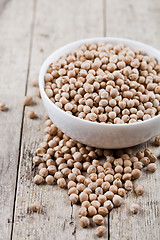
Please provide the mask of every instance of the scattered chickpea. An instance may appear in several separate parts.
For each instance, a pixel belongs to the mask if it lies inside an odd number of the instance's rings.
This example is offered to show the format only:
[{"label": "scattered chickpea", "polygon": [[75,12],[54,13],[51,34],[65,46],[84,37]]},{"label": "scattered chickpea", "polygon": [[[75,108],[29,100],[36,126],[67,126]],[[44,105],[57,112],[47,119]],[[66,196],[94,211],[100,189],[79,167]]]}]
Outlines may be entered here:
[{"label": "scattered chickpea", "polygon": [[133,189],[133,185],[131,181],[130,180],[126,180],[125,185],[124,184],[125,189],[129,191]]},{"label": "scattered chickpea", "polygon": [[38,87],[38,81],[35,79],[34,78],[31,82],[32,86],[34,87]]},{"label": "scattered chickpea", "polygon": [[85,216],[87,216],[87,209],[85,207],[81,207],[78,212],[78,216],[80,217]]},{"label": "scattered chickpea", "polygon": [[114,206],[116,206],[117,207],[121,205],[122,203],[122,198],[118,195],[114,195],[113,200],[112,199]]},{"label": "scattered chickpea", "polygon": [[135,189],[135,193],[138,195],[142,195],[144,192],[144,187],[141,185],[137,185]]},{"label": "scattered chickpea", "polygon": [[25,96],[24,99],[24,106],[28,106],[32,104],[33,100],[31,96]]},{"label": "scattered chickpea", "polygon": [[108,200],[104,202],[104,208],[105,206],[108,210],[112,210],[114,206],[113,207],[113,203],[109,200]]},{"label": "scattered chickpea", "polygon": [[38,156],[34,156],[33,158],[33,162],[35,165],[39,165],[42,161],[40,157]]},{"label": "scattered chickpea", "polygon": [[48,175],[45,180],[46,180],[47,184],[51,185],[51,183],[52,185],[54,181],[54,177],[52,175]]},{"label": "scattered chickpea", "polygon": [[105,216],[108,214],[108,209],[105,207],[99,207],[98,209],[98,213],[104,217]]},{"label": "scattered chickpea", "polygon": [[27,117],[31,119],[35,118],[36,115],[35,114],[32,110],[28,110],[27,115]]},{"label": "scattered chickpea", "polygon": [[118,195],[122,197],[124,197],[126,193],[125,189],[123,188],[119,188],[118,191]]},{"label": "scattered chickpea", "polygon": [[3,111],[7,108],[6,107],[5,103],[2,103],[1,101],[0,106],[0,111]]},{"label": "scattered chickpea", "polygon": [[133,214],[137,214],[139,212],[140,206],[137,204],[133,203],[132,205],[131,203],[130,210]]},{"label": "scattered chickpea", "polygon": [[157,136],[155,139],[155,144],[158,146],[160,146],[160,136]]},{"label": "scattered chickpea", "polygon": [[48,169],[44,168],[41,168],[39,172],[39,175],[43,177],[47,177],[48,173]]},{"label": "scattered chickpea", "polygon": [[69,197],[70,201],[74,204],[78,202],[78,195],[74,193],[72,193]]},{"label": "scattered chickpea", "polygon": [[97,214],[97,211],[95,207],[93,206],[89,206],[88,211],[89,216],[91,216],[91,217]]},{"label": "scattered chickpea", "polygon": [[147,170],[153,173],[157,170],[157,165],[155,163],[151,163],[147,166]]},{"label": "scattered chickpea", "polygon": [[57,181],[57,185],[62,188],[66,187],[66,182],[64,178],[59,178]]},{"label": "scattered chickpea", "polygon": [[83,227],[84,228],[89,226],[90,224],[89,220],[86,216],[82,216],[80,219],[80,223],[81,227]]},{"label": "scattered chickpea", "polygon": [[34,183],[37,184],[41,184],[44,180],[44,178],[42,176],[38,175],[37,174],[34,178]]},{"label": "scattered chickpea", "polygon": [[42,211],[42,207],[39,202],[35,202],[31,204],[30,205],[29,207],[30,211],[35,212],[41,212]]},{"label": "scattered chickpea", "polygon": [[103,225],[104,221],[103,216],[99,214],[95,215],[93,217],[93,222],[97,224],[98,225]]},{"label": "scattered chickpea", "polygon": [[105,233],[106,232],[106,228],[104,226],[100,226],[96,228],[95,233],[98,237],[102,237]]},{"label": "scattered chickpea", "polygon": [[133,179],[138,179],[141,175],[141,171],[138,169],[133,169],[131,173],[132,180]]}]

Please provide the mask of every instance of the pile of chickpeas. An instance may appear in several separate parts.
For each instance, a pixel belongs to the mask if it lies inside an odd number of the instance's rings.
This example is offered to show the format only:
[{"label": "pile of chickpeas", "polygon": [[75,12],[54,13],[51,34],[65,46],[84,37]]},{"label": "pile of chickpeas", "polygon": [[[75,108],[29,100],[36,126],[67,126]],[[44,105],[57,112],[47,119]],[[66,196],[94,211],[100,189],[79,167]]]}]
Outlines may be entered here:
[{"label": "pile of chickpeas", "polygon": [[[149,172],[155,172],[157,168],[155,163],[157,158],[150,149],[147,148],[143,151],[138,152],[134,157],[131,148],[120,150],[105,150],[87,146],[76,141],[61,132],[52,122],[48,117],[45,122],[44,141],[40,144],[35,157],[33,157],[33,163],[38,167],[38,172],[34,179],[34,184],[40,184],[45,182],[51,185],[56,183],[60,188],[67,188],[70,201],[74,204],[80,204],[80,208],[78,212],[80,219],[80,225],[87,228],[90,224],[90,217],[94,223],[99,226],[94,233],[100,236],[104,235],[106,230],[104,226],[104,217],[115,207],[119,207],[123,202],[123,198],[128,190],[129,191],[134,190],[137,196],[144,193],[144,187],[140,185],[133,187],[133,180],[138,179],[141,175],[141,169],[145,167]],[[130,210],[134,213],[138,212],[137,204],[133,204]]]},{"label": "pile of chickpeas", "polygon": [[45,91],[47,95],[54,104],[68,113],[85,120],[96,122],[112,124],[116,124],[133,123],[143,121],[152,118],[160,113],[160,65],[155,58],[147,55],[141,51],[127,47],[122,44],[114,45],[101,42],[97,44],[91,43],[84,44],[74,51],[65,56],[61,57],[58,61],[51,63],[44,77],[45,83]]}]

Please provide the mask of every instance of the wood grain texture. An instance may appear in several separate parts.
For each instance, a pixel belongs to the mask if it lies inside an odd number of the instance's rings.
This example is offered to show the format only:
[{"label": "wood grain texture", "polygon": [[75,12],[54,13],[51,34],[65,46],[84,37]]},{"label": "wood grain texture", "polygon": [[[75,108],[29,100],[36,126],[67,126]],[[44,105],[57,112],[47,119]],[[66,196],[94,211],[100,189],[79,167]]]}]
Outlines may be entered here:
[{"label": "wood grain texture", "polygon": [[159,28],[160,24],[160,0],[154,0],[153,1],[147,0],[140,0],[142,1],[137,0],[131,1],[125,0],[121,1],[117,0],[107,0],[106,12],[107,20],[106,26],[107,30],[107,36],[118,37],[123,37],[132,39],[144,42],[160,49],[160,32]]},{"label": "wood grain texture", "polygon": [[[0,113],[0,196],[1,194],[0,203],[0,239],[9,239],[11,232],[14,203],[15,188],[16,184],[17,168],[19,153],[19,146],[21,131],[23,104],[23,100],[25,92],[26,76],[27,76],[30,35],[30,30],[32,18],[32,8],[33,6],[32,1],[25,1],[14,0],[12,1],[1,1],[0,6],[0,102],[6,103],[8,110]],[[25,13],[25,22],[24,19],[24,11]]]},{"label": "wood grain texture", "polygon": [[[20,165],[20,168],[18,180],[18,186],[16,202],[15,219],[12,239],[17,240],[21,239],[42,240],[40,239],[49,240],[64,240],[96,239],[93,228],[83,229],[79,226],[79,221],[77,214],[78,206],[72,207],[68,198],[67,191],[59,189],[57,186],[50,186],[46,185],[40,186],[36,186],[32,181],[35,173],[32,170],[32,156],[35,154],[36,148],[42,139],[44,126],[44,109],[41,100],[35,97],[34,101],[36,102],[33,106],[25,108],[25,114],[22,141]],[[31,81],[33,78],[37,78],[40,67],[45,58],[57,48],[67,43],[78,39],[97,36],[103,36],[103,5],[102,1],[95,1],[89,0],[85,1],[73,0],[47,1],[37,0],[36,15],[33,36],[31,60],[30,65],[29,79],[27,91],[27,95],[35,95],[36,89],[31,87]],[[33,201],[39,201],[43,206],[43,210],[42,214],[27,214],[27,208]],[[26,117],[26,113],[28,109],[34,110],[38,116],[39,119],[31,120]]]},{"label": "wood grain texture", "polygon": [[[144,170],[140,179],[135,182],[135,185],[139,183],[143,185],[145,189],[145,192],[143,196],[137,197],[135,196],[134,192],[128,193],[125,199],[123,206],[110,212],[109,221],[110,229],[109,240],[115,240],[119,239],[124,240],[149,240],[153,239],[156,240],[160,239],[160,192],[158,191],[160,184],[160,163],[158,158],[157,165],[158,163],[158,169],[156,173],[152,174],[149,173]],[[151,0],[137,1],[139,0],[132,1],[122,0],[124,1],[112,0],[114,1],[108,0],[106,8],[107,14],[107,19],[106,30],[107,36],[124,37],[144,42],[160,49],[160,32],[159,28],[160,20],[159,14],[160,8],[160,2],[157,0],[149,1]],[[143,149],[145,146],[149,146],[153,151],[159,158],[160,152],[160,148],[155,147],[152,140],[147,143],[141,145],[133,149],[136,151],[139,149]],[[133,216],[129,211],[130,203],[139,203],[141,209],[138,215]]]}]

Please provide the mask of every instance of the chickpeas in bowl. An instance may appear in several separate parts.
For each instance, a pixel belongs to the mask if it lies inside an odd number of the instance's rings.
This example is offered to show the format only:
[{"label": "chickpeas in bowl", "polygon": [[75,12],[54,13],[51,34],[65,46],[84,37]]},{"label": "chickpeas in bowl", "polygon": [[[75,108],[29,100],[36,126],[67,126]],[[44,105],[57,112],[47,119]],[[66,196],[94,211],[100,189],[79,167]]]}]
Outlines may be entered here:
[{"label": "chickpeas in bowl", "polygon": [[[76,42],[62,48],[53,53],[48,60],[42,67],[40,75],[40,91],[41,89],[43,80],[42,100],[44,93],[48,99],[58,112],[66,114],[57,122],[56,116],[50,118],[64,132],[82,143],[86,143],[92,146],[110,148],[117,148],[131,146],[146,141],[157,133],[155,128],[151,131],[146,131],[147,124],[144,123],[159,116],[160,108],[159,104],[160,100],[160,66],[159,62],[160,56],[158,50],[141,43],[132,40],[113,38],[100,38],[96,39],[89,39]],[[132,141],[129,133],[134,131],[133,135],[134,139]],[[53,115],[51,108],[48,113]],[[157,129],[158,132],[158,126],[156,123]]]}]

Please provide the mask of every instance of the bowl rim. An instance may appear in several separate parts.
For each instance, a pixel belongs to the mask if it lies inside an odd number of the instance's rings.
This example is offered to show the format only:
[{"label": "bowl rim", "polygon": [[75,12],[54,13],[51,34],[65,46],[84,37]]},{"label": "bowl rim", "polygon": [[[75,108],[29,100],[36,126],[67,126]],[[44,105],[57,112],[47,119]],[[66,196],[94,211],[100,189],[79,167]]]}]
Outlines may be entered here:
[{"label": "bowl rim", "polygon": [[[79,46],[86,43],[90,42],[97,43],[101,41],[103,41],[107,43],[112,43],[112,44],[116,43],[121,43],[127,46],[128,42],[130,44],[136,45],[130,48],[137,48],[137,46],[141,48],[144,52],[148,50],[153,51],[153,55],[155,58],[154,54],[159,55],[159,59],[160,57],[160,51],[157,49],[147,44],[134,40],[126,38],[112,37],[95,37],[93,38],[89,38],[81,39],[77,41],[74,41],[63,46],[59,48],[53,52],[46,58],[41,66],[39,74],[39,87],[41,96],[42,96],[53,105],[53,107],[57,108],[57,110],[67,116],[69,115],[73,120],[76,119],[84,123],[92,124],[92,126],[104,126],[114,128],[122,127],[123,128],[127,128],[131,126],[139,126],[147,124],[150,122],[159,118],[160,120],[160,115],[155,116],[152,118],[139,122],[131,123],[115,124],[111,124],[88,121],[89,120],[82,119],[73,115],[72,115],[61,109],[52,102],[47,95],[45,91],[43,86],[44,80],[44,76],[43,71],[44,73],[44,67],[46,70],[46,66],[49,66],[49,64],[54,61],[50,61],[54,56],[60,52],[66,51],[65,52],[66,55],[67,53],[67,49],[71,47],[75,48],[73,47],[76,45],[75,49]],[[63,55],[64,54],[60,55],[63,56]],[[70,52],[69,50],[68,53]]]}]

